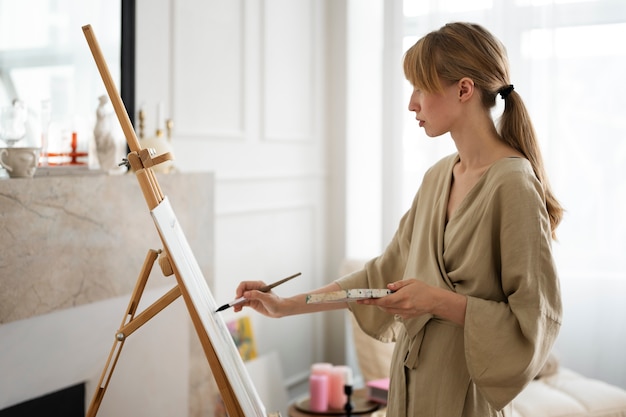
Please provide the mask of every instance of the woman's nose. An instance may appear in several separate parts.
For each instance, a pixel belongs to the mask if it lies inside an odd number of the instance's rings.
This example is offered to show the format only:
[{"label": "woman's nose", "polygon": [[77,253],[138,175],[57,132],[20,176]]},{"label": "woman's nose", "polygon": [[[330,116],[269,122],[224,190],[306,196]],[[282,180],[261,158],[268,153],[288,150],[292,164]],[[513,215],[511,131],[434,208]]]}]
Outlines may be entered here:
[{"label": "woman's nose", "polygon": [[418,101],[416,100],[415,93],[412,93],[410,99],[409,98],[408,109],[409,111],[413,111],[417,112],[417,111],[419,108]]}]

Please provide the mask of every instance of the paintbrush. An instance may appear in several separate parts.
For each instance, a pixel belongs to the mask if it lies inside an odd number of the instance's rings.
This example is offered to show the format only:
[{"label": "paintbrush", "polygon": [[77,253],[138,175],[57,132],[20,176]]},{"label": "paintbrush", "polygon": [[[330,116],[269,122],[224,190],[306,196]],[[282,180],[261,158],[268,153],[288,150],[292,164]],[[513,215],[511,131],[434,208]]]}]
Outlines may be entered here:
[{"label": "paintbrush", "polygon": [[[257,291],[265,292],[269,292],[274,288],[302,274],[300,272],[280,280],[268,285],[262,287]],[[247,300],[245,297],[241,297],[228,303],[223,305],[215,311],[218,312],[225,310],[235,305],[245,302]]]}]

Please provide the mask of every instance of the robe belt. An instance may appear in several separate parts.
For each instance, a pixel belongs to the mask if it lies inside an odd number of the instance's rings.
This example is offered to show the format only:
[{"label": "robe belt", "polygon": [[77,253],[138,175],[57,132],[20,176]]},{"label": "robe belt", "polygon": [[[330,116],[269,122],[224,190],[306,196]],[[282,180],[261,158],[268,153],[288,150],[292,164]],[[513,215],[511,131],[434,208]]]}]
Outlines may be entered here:
[{"label": "robe belt", "polygon": [[431,321],[447,325],[455,325],[449,321],[433,317],[432,315],[425,315],[416,319],[412,319],[402,322],[405,327],[408,337],[403,338],[401,346],[398,347],[407,353],[404,360],[404,366],[410,369],[416,369],[419,362],[419,355],[426,330],[426,325]]},{"label": "robe belt", "polygon": [[[438,331],[432,327],[443,326],[459,327],[455,323],[430,316],[424,316],[417,319],[404,320],[396,319],[405,326],[406,333],[398,339],[395,355],[405,355],[403,369],[392,374],[392,386],[394,393],[394,403],[388,405],[388,411],[392,411],[390,415],[407,416],[411,410],[416,411],[416,415],[423,416],[432,416],[459,417],[463,415],[466,398],[471,382],[468,370],[464,367],[465,357],[454,351],[450,357],[451,366],[441,370],[443,374],[437,375],[420,376],[419,363],[420,351],[427,331]],[[412,387],[407,386],[407,375],[423,384],[425,379],[438,379],[445,384],[445,390],[455,395],[442,397],[427,401],[430,408],[426,409],[419,405],[423,399],[418,392],[406,390],[420,389],[419,384]],[[432,372],[432,365],[424,363],[427,368]],[[396,360],[403,356],[395,356]],[[425,328],[430,324],[429,329]]]},{"label": "robe belt", "polygon": [[434,319],[432,315],[425,315],[414,319],[404,320],[398,318],[403,324],[408,336],[402,339],[402,345],[398,347],[406,353],[404,361],[404,366],[411,369],[417,369],[418,363],[419,353],[425,333],[425,325],[432,319]]}]

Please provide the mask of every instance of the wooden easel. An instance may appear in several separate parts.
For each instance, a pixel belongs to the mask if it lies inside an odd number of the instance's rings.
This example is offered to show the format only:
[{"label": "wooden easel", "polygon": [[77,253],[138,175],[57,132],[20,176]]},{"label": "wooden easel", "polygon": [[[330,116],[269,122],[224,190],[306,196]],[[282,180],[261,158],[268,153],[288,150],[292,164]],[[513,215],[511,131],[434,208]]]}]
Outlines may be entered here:
[{"label": "wooden easel", "polygon": [[[164,251],[149,250],[118,332],[95,393],[87,413],[87,417],[95,417],[112,375],[126,338],[176,299],[182,295],[208,361],[225,406],[230,417],[245,417],[241,403],[242,389],[235,390],[231,381],[233,370],[225,370],[218,354],[192,296],[177,266],[176,259],[169,255],[167,241],[160,230],[159,234],[164,245]],[[155,156],[147,149],[142,149],[136,136],[128,115],[111,76],[99,45],[90,25],[85,25],[82,29],[104,83],[105,87],[129,146],[128,162],[135,173],[149,209],[153,212],[165,199],[152,169],[155,165],[173,159],[169,153]],[[153,265],[158,258],[163,273],[167,276],[175,274],[177,285],[135,317],[136,310],[144,290]],[[258,403],[258,397],[252,401]]]}]

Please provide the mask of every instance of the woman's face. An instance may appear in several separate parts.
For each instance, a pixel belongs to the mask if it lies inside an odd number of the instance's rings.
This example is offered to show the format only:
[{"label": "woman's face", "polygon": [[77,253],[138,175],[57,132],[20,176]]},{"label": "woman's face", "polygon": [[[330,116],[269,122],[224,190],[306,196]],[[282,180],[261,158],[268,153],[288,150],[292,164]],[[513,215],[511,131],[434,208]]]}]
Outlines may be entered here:
[{"label": "woman's face", "polygon": [[457,84],[453,83],[444,87],[443,92],[429,93],[415,87],[411,96],[408,107],[409,111],[413,111],[420,127],[424,128],[426,134],[430,137],[436,137],[446,133],[453,129],[459,117],[459,90]]}]

